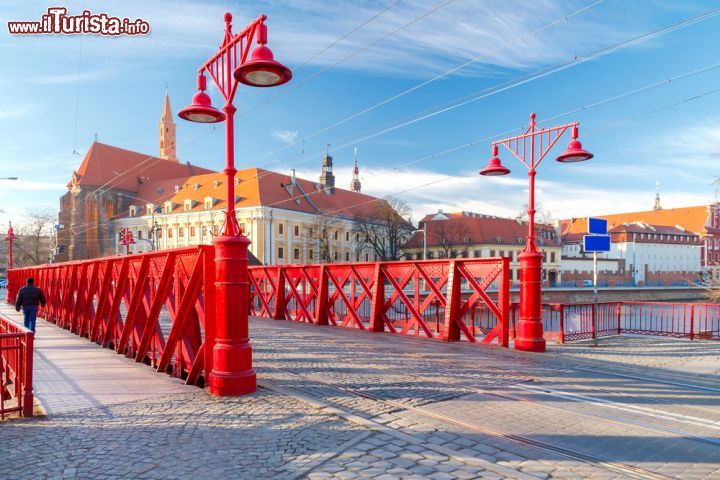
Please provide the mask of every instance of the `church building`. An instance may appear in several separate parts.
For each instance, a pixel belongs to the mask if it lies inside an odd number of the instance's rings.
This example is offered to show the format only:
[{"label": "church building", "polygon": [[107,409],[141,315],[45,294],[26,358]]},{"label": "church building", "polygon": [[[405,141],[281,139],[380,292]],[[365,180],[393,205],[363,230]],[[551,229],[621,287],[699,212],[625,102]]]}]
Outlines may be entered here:
[{"label": "church building", "polygon": [[[212,237],[222,231],[226,206],[226,174],[182,162],[177,159],[176,134],[169,98],[166,94],[159,127],[159,156],[148,155],[94,141],[68,185],[68,192],[61,197],[56,261],[80,260],[124,253],[118,233],[129,228],[135,242],[129,249],[134,253],[211,243]],[[374,261],[378,254],[363,243],[355,228],[355,220],[369,221],[385,200],[362,194],[357,160],[354,165],[350,189],[336,188],[332,157],[328,152],[322,159],[320,182],[297,178],[294,171],[284,174],[259,168],[239,168],[235,178],[235,208],[238,222],[251,241],[250,251],[262,264]]]}]

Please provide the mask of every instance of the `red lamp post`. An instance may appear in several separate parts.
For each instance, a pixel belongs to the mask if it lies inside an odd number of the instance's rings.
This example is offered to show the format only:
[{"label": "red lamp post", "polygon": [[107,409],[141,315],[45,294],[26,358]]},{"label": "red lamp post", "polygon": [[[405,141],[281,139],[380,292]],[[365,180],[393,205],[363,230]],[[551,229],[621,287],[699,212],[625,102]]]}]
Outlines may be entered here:
[{"label": "red lamp post", "polygon": [[13,268],[13,243],[17,238],[14,233],[11,223],[10,222],[7,234],[3,241],[8,241],[8,268],[11,269]]},{"label": "red lamp post", "polygon": [[126,250],[126,255],[130,253],[130,245],[136,244],[132,231],[128,228],[123,228],[120,232],[121,245],[125,246]]},{"label": "red lamp post", "polygon": [[536,128],[535,114],[531,113],[529,128],[522,134],[493,142],[493,155],[489,162],[479,173],[485,176],[497,176],[510,174],[510,170],[503,166],[498,156],[498,145],[503,145],[519,160],[527,167],[529,179],[528,234],[526,247],[518,257],[520,264],[520,313],[514,347],[519,350],[542,352],[546,351],[546,343],[543,336],[542,313],[542,253],[538,251],[535,239],[535,177],[537,167],[564,133],[570,128],[572,132],[572,138],[566,151],[555,159],[559,162],[567,163],[589,160],[594,156],[583,148],[578,139],[578,122],[541,129]]},{"label": "red lamp post", "polygon": [[[16,239],[11,223],[10,222],[7,234],[3,241],[8,241],[8,266],[7,270],[13,269],[13,243]],[[7,292],[6,302],[10,303],[12,299],[11,298],[10,290],[8,287]]]},{"label": "red lamp post", "polygon": [[[197,123],[215,123],[226,120],[226,166],[223,170],[227,177],[227,205],[225,222],[222,234],[213,239],[216,262],[216,314],[215,339],[212,354],[212,369],[207,376],[210,394],[224,396],[248,394],[256,391],[256,375],[252,365],[252,349],[249,341],[248,326],[248,287],[247,252],[250,241],[243,233],[237,221],[235,211],[234,178],[236,171],[234,163],[234,116],[236,109],[232,103],[238,83],[258,87],[270,87],[284,84],[292,78],[292,73],[288,68],[274,60],[271,50],[265,46],[267,39],[266,15],[261,15],[237,34],[232,34],[232,14],[224,13],[225,35],[221,47],[198,70],[198,93],[194,96],[191,104],[177,114],[182,118]],[[207,72],[225,100],[222,112],[212,106],[210,97],[205,93]],[[253,40],[258,44],[247,60]]]}]

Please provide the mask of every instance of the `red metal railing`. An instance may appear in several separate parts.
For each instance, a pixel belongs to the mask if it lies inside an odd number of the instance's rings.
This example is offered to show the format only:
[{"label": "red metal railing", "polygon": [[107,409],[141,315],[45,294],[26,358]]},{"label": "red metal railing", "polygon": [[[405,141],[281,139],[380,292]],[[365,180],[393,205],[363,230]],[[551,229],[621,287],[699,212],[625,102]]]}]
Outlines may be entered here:
[{"label": "red metal railing", "polygon": [[250,267],[251,289],[251,315],[341,327],[454,341],[463,339],[472,342],[489,343],[496,339],[501,346],[508,346],[509,293],[508,258],[475,259],[314,265],[294,265]]},{"label": "red metal railing", "polygon": [[[596,338],[612,335],[631,334],[695,339],[720,340],[720,304],[647,302],[603,302],[596,304],[589,303],[581,304],[543,304],[543,321],[546,338],[560,342]],[[517,304],[512,305],[512,323],[516,320]]]},{"label": "red metal railing", "polygon": [[0,314],[0,418],[4,419],[7,414],[14,413],[28,417],[33,416],[33,346],[34,336],[33,332],[13,322],[4,316]]},{"label": "red metal railing", "polygon": [[13,302],[18,290],[27,277],[35,277],[35,283],[44,290],[48,305],[40,309],[39,316],[92,341],[185,380],[187,384],[201,384],[212,367],[212,349],[214,341],[215,291],[214,250],[212,246],[200,246],[166,251],[105,258],[11,270],[8,275],[8,303]]}]

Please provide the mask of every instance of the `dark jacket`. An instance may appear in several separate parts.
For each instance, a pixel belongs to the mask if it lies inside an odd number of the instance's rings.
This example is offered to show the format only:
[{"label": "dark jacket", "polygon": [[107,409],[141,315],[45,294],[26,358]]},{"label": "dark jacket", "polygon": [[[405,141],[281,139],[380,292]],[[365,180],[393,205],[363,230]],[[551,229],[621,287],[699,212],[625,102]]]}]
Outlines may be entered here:
[{"label": "dark jacket", "polygon": [[40,305],[45,306],[46,300],[42,291],[42,290],[34,285],[26,285],[19,290],[14,308],[19,311],[22,306],[36,306]]}]

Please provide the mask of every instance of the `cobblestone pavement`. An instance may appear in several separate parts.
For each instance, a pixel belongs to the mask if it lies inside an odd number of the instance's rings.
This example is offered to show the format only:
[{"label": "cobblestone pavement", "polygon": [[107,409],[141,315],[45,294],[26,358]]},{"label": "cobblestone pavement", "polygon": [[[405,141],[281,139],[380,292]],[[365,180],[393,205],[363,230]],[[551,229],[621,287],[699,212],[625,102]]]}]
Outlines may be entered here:
[{"label": "cobblestone pavement", "polygon": [[[688,364],[664,358],[675,347],[696,361],[711,362],[720,350],[720,345],[662,340],[603,339],[598,348],[587,345],[552,348],[548,354],[532,354],[460,344],[452,344],[281,321],[253,319],[251,323],[255,361],[260,387],[256,394],[239,398],[213,398],[200,389],[75,410],[37,419],[8,422],[0,425],[0,479],[103,478],[243,478],[379,479],[550,478],[720,478],[720,389],[717,375],[708,372],[691,374],[677,368]],[[620,357],[624,341],[637,362]],[[107,349],[108,357],[119,357]]]},{"label": "cobblestone pavement", "polygon": [[561,355],[613,362],[635,366],[658,367],[678,372],[697,374],[711,374],[720,375],[720,350],[716,342],[624,336],[620,337],[615,336],[600,339],[595,347],[591,341],[586,341],[561,345],[550,345],[550,352]]},{"label": "cobblestone pavement", "polygon": [[[547,355],[490,349],[464,344],[445,344],[423,340],[262,319],[252,323],[256,359],[261,379],[267,379],[419,439],[421,445],[440,445],[466,457],[484,459],[541,478],[611,478],[631,475],[642,478],[720,478],[720,387],[717,376],[669,370],[667,365],[682,365],[678,360],[668,362],[665,357],[674,347],[697,361],[712,363],[720,351],[720,344],[627,338],[603,339],[596,348],[588,345],[555,348]],[[620,351],[626,341],[632,356],[643,359],[634,364],[632,360],[614,361],[614,356],[602,353],[594,357],[592,351]]]}]

